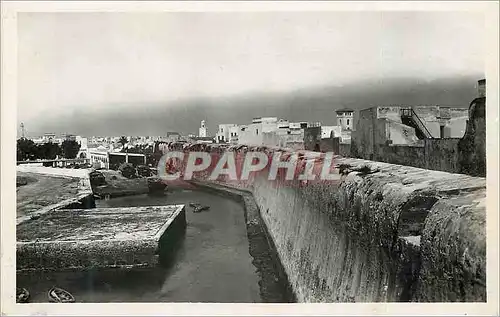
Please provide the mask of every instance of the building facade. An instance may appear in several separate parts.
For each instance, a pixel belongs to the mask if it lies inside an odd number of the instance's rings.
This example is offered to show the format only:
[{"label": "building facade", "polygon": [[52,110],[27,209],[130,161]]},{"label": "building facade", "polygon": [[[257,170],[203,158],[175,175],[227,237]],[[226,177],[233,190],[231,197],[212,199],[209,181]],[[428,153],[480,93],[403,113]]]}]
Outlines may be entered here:
[{"label": "building facade", "polygon": [[237,142],[238,134],[238,125],[234,124],[219,124],[217,133],[216,134],[216,142],[219,143],[231,143],[235,141],[236,140]]},{"label": "building facade", "polygon": [[354,110],[349,109],[345,108],[347,109],[340,109],[335,111],[337,116],[337,125],[341,127],[342,130],[345,130],[352,131],[354,126]]},{"label": "building facade", "polygon": [[311,126],[320,126],[320,123],[298,122],[290,122],[284,119],[279,119],[276,117],[263,117],[259,118],[254,118],[251,124],[240,126],[239,129],[237,144],[248,145],[262,145],[266,146],[299,149],[303,148],[304,129]]}]

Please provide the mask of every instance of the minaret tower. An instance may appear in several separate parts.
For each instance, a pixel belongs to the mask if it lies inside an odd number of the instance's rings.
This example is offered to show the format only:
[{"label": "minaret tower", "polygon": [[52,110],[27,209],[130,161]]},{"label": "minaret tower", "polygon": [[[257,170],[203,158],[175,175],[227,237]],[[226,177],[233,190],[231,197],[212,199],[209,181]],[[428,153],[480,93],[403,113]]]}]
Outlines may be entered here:
[{"label": "minaret tower", "polygon": [[201,123],[201,125],[199,129],[199,137],[206,137],[207,135],[207,131],[205,123],[205,120],[202,120]]}]

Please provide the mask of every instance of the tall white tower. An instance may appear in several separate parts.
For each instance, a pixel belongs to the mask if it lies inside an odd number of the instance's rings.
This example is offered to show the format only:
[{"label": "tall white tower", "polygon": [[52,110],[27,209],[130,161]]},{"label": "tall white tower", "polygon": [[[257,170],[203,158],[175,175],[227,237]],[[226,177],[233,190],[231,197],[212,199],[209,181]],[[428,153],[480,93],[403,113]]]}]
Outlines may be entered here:
[{"label": "tall white tower", "polygon": [[338,109],[340,110],[336,110],[337,120],[337,125],[341,127],[342,130],[348,130],[352,131],[353,130],[354,122],[354,111],[350,109]]},{"label": "tall white tower", "polygon": [[207,131],[205,123],[205,120],[202,120],[201,123],[201,125],[199,129],[199,137],[206,137],[207,135]]}]

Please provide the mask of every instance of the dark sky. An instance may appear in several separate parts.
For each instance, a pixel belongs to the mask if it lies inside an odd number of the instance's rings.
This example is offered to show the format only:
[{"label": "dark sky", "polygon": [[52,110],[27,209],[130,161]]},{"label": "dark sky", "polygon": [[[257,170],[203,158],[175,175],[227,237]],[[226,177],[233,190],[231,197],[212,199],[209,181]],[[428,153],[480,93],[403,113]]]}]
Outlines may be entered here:
[{"label": "dark sky", "polygon": [[[484,73],[483,40],[484,17],[480,13],[464,12],[234,12],[227,13],[217,12],[185,13],[20,13],[18,18],[18,121],[35,129],[42,129],[55,113],[70,118],[77,112],[98,113],[131,111],[141,113],[146,105],[161,105],[165,107],[186,107],[184,100],[201,99],[215,107],[214,100],[228,99],[232,96],[252,96],[274,94],[288,94],[310,87],[332,87],[352,84],[364,79],[379,80],[406,77],[428,80],[440,78]],[[248,105],[240,100],[232,104],[232,111],[249,113],[235,108]],[[265,108],[278,106],[267,100]],[[197,125],[185,128],[196,131]],[[200,111],[191,113],[190,117],[199,115]]]}]

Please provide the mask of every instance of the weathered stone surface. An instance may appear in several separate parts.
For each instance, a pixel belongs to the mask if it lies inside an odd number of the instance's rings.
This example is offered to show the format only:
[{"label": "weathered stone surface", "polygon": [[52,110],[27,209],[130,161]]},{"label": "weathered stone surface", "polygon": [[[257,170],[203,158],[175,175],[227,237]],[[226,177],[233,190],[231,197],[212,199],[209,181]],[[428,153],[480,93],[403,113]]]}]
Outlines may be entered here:
[{"label": "weathered stone surface", "polygon": [[[264,172],[245,182],[233,182],[220,179],[216,182],[252,191],[264,221],[271,235],[298,301],[302,302],[391,301],[427,301],[434,302],[454,300],[469,301],[485,301],[486,266],[484,226],[485,220],[486,180],[481,178],[356,159],[336,158],[334,164],[347,164],[354,168],[369,165],[375,173],[364,175],[358,172],[338,176],[336,180],[327,182],[269,181]],[[177,150],[220,152],[220,147],[207,145],[174,145],[170,148]],[[242,155],[253,150],[271,153],[277,149],[249,147],[235,147],[230,149]],[[207,175],[201,173],[194,175],[198,180],[207,181]]]},{"label": "weathered stone surface", "polygon": [[169,239],[164,239],[173,231],[182,231],[186,223],[184,205],[175,206],[118,208],[108,208],[84,210],[59,210],[50,212],[35,220],[28,220],[17,226],[17,270],[59,270],[80,268],[84,269],[94,267],[110,267],[123,265],[140,266],[156,265],[163,250],[170,250],[168,244],[174,244],[175,235]]},{"label": "weathered stone surface", "polygon": [[469,107],[469,118],[464,137],[460,141],[458,145],[459,168],[459,172],[475,176],[486,177],[486,97],[481,97],[473,100]]},{"label": "weathered stone surface", "polygon": [[422,266],[419,277],[419,286],[416,299],[420,301],[486,301],[486,236],[485,227],[486,223],[485,210],[486,201],[483,189],[469,193],[465,192],[458,196],[452,196],[438,201],[431,210],[423,230],[421,246],[422,250]]}]

